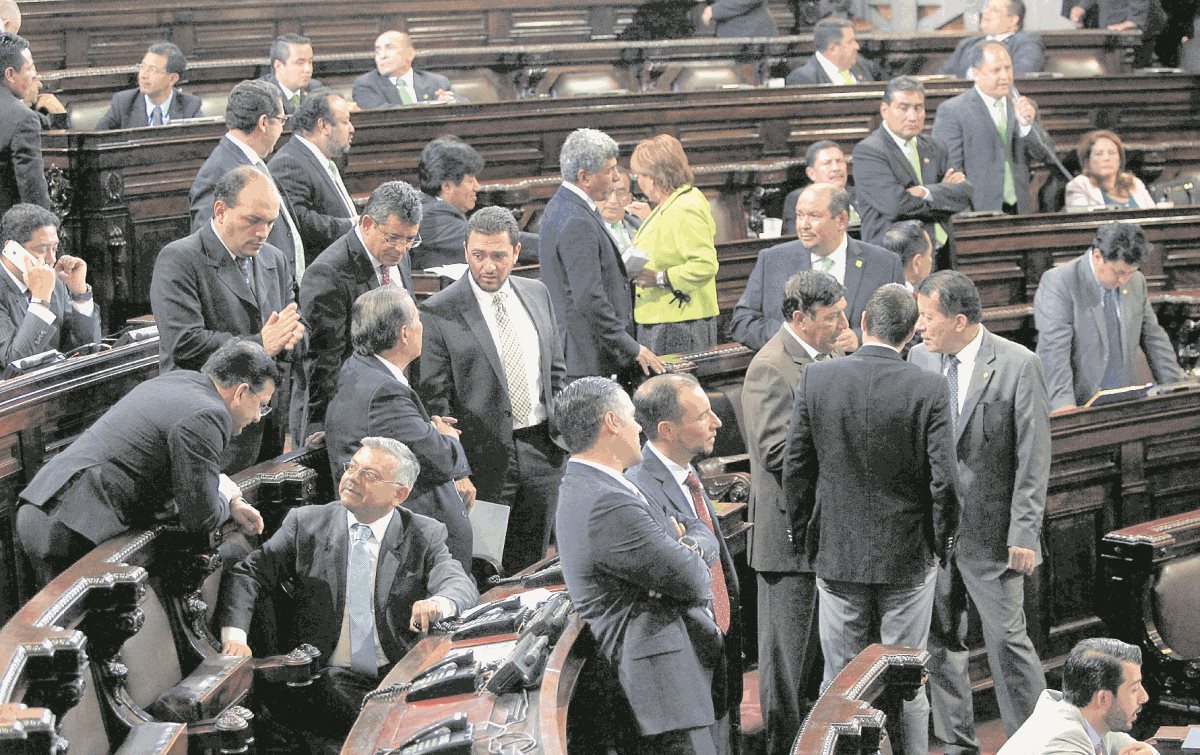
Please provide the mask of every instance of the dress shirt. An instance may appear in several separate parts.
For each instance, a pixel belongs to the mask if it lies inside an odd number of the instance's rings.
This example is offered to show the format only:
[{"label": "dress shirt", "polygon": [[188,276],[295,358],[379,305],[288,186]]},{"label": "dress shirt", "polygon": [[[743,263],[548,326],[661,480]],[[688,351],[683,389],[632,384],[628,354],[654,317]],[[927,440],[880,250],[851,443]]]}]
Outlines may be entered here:
[{"label": "dress shirt", "polygon": [[[391,266],[387,266],[390,285],[403,288],[404,285],[399,268],[396,264]],[[377,282],[381,287],[383,284],[383,279],[380,269],[383,264],[368,251],[367,254],[370,260],[375,276]],[[369,249],[362,234],[361,227],[356,224],[354,231],[360,243],[364,249]]]},{"label": "dress shirt", "polygon": [[301,94],[300,90],[293,91],[289,89],[279,81],[276,76],[276,84],[283,93],[283,99],[285,102],[289,101],[298,94]]},{"label": "dress shirt", "polygon": [[647,498],[637,486],[626,478],[619,472],[611,468],[601,464],[587,460],[571,457],[570,461],[588,466],[600,471],[619,481],[621,485],[627,489],[641,501],[645,504],[649,504]]},{"label": "dress shirt", "polygon": [[409,382],[401,369],[381,356],[376,353],[375,358],[377,359],[386,367],[390,374],[406,386],[411,387]]},{"label": "dress shirt", "polygon": [[582,198],[593,212],[600,213],[596,204],[585,192],[572,181],[565,181],[561,184],[575,193]]},{"label": "dress shirt", "polygon": [[[998,98],[993,98],[986,94],[976,85],[975,91],[981,98],[988,112],[992,113]],[[1020,137],[1026,137],[1032,129],[1032,122],[1028,124],[1024,124],[1014,111],[1014,119],[1018,126]],[[1007,118],[1008,109],[1015,107],[1015,101],[1009,101],[1006,97],[1005,106],[1005,113]]]},{"label": "dress shirt", "polygon": [[785,324],[784,330],[804,349],[811,359],[816,360],[824,353],[820,352],[812,347],[797,334],[790,327]]},{"label": "dress shirt", "polygon": [[1003,34],[993,35],[987,35],[986,38],[987,41],[991,41],[1004,42],[1016,32],[1008,32]]},{"label": "dress shirt", "polygon": [[[230,250],[221,237],[215,224],[215,220],[210,220],[210,227],[219,242],[229,255],[236,265],[239,263],[240,258]],[[254,263],[254,258],[251,257],[249,266],[248,266],[250,278],[248,285],[257,301],[256,272],[256,266]],[[269,313],[260,313],[263,315],[269,315]]]},{"label": "dress shirt", "polygon": [[155,107],[160,107],[161,115],[163,125],[169,124],[171,119],[169,113],[173,98],[174,89],[172,89],[165,100],[158,106],[151,102],[149,97],[145,95],[141,95],[145,105],[147,121],[149,125],[152,121],[152,114]]},{"label": "dress shirt", "polygon": [[699,475],[690,464],[687,468],[682,467],[667,457],[657,449],[652,440],[647,442],[647,446],[659,459],[671,474],[688,504],[693,516],[700,518],[698,513],[695,509],[691,491],[684,483],[689,474],[695,474],[698,480]]},{"label": "dress shirt", "polygon": [[[46,305],[29,303],[28,311],[49,324],[54,324],[56,318],[54,314]],[[87,302],[80,302],[70,301],[72,308],[84,317],[91,317],[93,313],[95,304],[90,298]],[[27,285],[15,275],[5,266],[1,266],[23,295],[29,291]]]},{"label": "dress shirt", "polygon": [[[972,372],[981,347],[983,332],[983,328],[979,327],[975,336],[970,342],[954,355],[959,362],[958,371],[958,394],[954,397],[957,403],[956,415],[960,415],[963,408],[970,384]],[[942,375],[946,375],[946,368],[943,364]]]},{"label": "dress shirt", "polygon": [[[831,81],[835,84],[843,84],[841,70],[819,52],[815,52],[815,57],[817,61]],[[858,83],[857,78],[851,70],[847,70],[853,83]]]},{"label": "dress shirt", "polygon": [[[340,171],[332,173],[338,170],[332,159],[323,153],[318,146],[297,133],[296,135],[297,140],[312,152],[319,164],[325,168],[338,191],[344,204],[349,212],[352,221],[356,221],[358,214],[355,206],[340,176]],[[331,172],[330,165],[334,166]]]},{"label": "dress shirt", "polygon": [[391,83],[398,89],[402,81],[406,87],[414,105],[419,103],[415,88],[415,80],[414,69],[410,67],[406,73],[400,76],[394,76],[388,77]]},{"label": "dress shirt", "polygon": [[1088,736],[1093,749],[1097,752],[1101,752],[1102,738],[1086,718],[1084,718],[1084,724],[1085,730]]},{"label": "dress shirt", "polygon": [[[547,410],[542,401],[542,374],[540,360],[540,345],[536,328],[510,282],[506,280],[498,291],[506,293],[506,308],[511,324],[516,330],[526,377],[526,386],[520,387],[508,386],[511,393],[522,389],[528,394],[531,409],[527,422],[519,426],[514,423],[514,430],[537,425],[549,418]],[[478,303],[498,354],[503,361],[503,350],[493,302],[494,294],[483,291],[478,285],[472,275],[468,272],[469,283]]]},{"label": "dress shirt", "polygon": [[[846,269],[848,245],[848,236],[844,233],[842,239],[837,248],[827,256],[833,264],[828,273],[834,277],[838,282],[844,284]],[[813,270],[820,270],[818,263],[821,257],[815,254],[811,254],[811,262]]]},{"label": "dress shirt", "polygon": [[[351,667],[349,603],[348,599],[344,601],[339,638],[329,660],[330,665],[346,668]],[[386,515],[366,525],[371,529],[372,536],[367,542],[370,559],[370,583],[374,586],[376,579],[380,544],[394,515],[394,511],[389,511]],[[377,630],[374,634],[377,666],[386,666],[389,662],[380,643]],[[353,547],[354,540],[352,528],[359,523],[353,513],[346,509],[346,525],[350,547]],[[349,550],[345,568],[349,568]]]},{"label": "dress shirt", "polygon": [[604,222],[607,229],[616,242],[619,252],[624,253],[632,244],[632,242],[622,220],[612,223],[605,220]]},{"label": "dress shirt", "polygon": [[[900,149],[907,159],[908,155],[907,146],[907,141],[896,134],[888,127],[886,123],[882,123],[883,127],[886,133],[890,136]],[[923,185],[923,176],[918,175],[916,178],[923,191],[925,192],[924,199],[930,202],[931,194],[928,188]]]}]

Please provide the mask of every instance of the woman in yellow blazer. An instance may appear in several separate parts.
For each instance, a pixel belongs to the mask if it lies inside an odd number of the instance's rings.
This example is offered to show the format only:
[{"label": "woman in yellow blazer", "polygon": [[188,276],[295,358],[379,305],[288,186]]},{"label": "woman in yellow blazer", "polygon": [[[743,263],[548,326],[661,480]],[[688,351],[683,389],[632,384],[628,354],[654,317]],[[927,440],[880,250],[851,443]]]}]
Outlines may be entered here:
[{"label": "woman in yellow blazer", "polygon": [[631,167],[640,189],[654,207],[644,219],[632,241],[632,246],[646,254],[648,262],[636,277],[634,313],[638,340],[656,354],[684,353],[707,349],[716,343],[718,306],[715,281],[718,265],[714,242],[715,226],[709,203],[702,192],[693,186],[694,176],[680,142],[672,136],[661,134],[640,142],[631,156]]}]

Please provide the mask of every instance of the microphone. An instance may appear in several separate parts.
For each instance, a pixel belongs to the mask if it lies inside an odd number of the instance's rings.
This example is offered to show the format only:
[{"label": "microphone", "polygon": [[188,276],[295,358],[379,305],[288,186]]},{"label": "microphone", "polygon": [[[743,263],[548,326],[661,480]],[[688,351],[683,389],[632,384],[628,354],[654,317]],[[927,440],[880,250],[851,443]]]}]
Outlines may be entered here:
[{"label": "microphone", "polygon": [[[1065,167],[1057,155],[1054,149],[1043,140],[1039,132],[1039,128],[1035,120],[1031,125],[1030,133],[1037,142],[1042,146],[1044,151],[1049,157],[1052,164],[1060,171],[1067,181],[1071,181],[1074,177]],[[1016,102],[1021,96],[1014,83],[1011,83],[1009,89],[1014,102],[1014,108]]]}]

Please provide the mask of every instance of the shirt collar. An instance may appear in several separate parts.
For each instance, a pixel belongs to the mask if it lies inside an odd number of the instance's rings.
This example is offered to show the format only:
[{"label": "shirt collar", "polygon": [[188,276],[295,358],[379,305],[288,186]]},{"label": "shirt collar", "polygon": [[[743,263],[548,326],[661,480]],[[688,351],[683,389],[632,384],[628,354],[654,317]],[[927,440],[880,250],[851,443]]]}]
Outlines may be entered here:
[{"label": "shirt collar", "polygon": [[256,165],[261,162],[263,162],[263,158],[259,155],[249,146],[230,133],[226,133],[225,138],[229,139],[240,151],[244,153],[249,160],[251,165]]},{"label": "shirt collar", "polygon": [[402,370],[376,353],[375,358],[386,367],[389,373],[399,381],[406,386],[410,386],[409,382]]},{"label": "shirt collar", "polygon": [[840,77],[840,69],[833,63],[826,58],[819,50],[815,55],[819,65],[823,68],[827,75],[834,84],[841,84]]},{"label": "shirt collar", "polygon": [[327,170],[327,166],[331,159],[323,153],[317,145],[300,135],[296,133],[295,138],[312,152],[317,159],[319,164]]},{"label": "shirt collar", "polygon": [[[366,525],[370,528],[377,543],[382,544],[383,538],[392,519],[395,515],[394,509],[373,522]],[[347,518],[347,528],[351,533],[351,541],[353,541],[352,533],[352,529],[355,525],[360,523],[351,511],[347,508],[346,512]]]},{"label": "shirt collar", "polygon": [[985,35],[985,39],[992,41],[1003,42],[1015,34],[1015,32],[1007,32],[1002,34],[994,35]]},{"label": "shirt collar", "polygon": [[386,266],[381,261],[371,254],[363,236],[361,226],[357,224],[353,227],[354,232],[366,255],[372,267],[372,271],[377,271],[382,266],[398,269],[399,265]]},{"label": "shirt collar", "polygon": [[470,286],[481,308],[492,308],[495,294],[503,292],[511,297],[515,297],[509,278],[508,278],[496,292],[489,293],[480,288],[468,269],[466,276]]},{"label": "shirt collar", "polygon": [[982,324],[978,329],[975,337],[955,355],[961,364],[972,364],[976,361],[981,346],[983,334]]},{"label": "shirt collar", "polygon": [[[1094,269],[1094,257],[1089,249],[1087,253],[1087,268],[1099,292],[1102,300],[1107,290],[1099,281]],[[1120,286],[1113,290],[1119,290]]]},{"label": "shirt collar", "polygon": [[999,98],[992,97],[983,92],[977,84],[974,89],[982,99],[985,105],[991,113],[991,109],[995,107],[995,103]]},{"label": "shirt collar", "polygon": [[152,103],[147,95],[142,95],[146,110],[147,120],[149,124],[153,111],[155,107],[160,107],[164,123],[170,119],[169,113],[173,100],[174,89],[170,89],[167,97],[159,106]]},{"label": "shirt collar", "polygon": [[399,81],[403,81],[408,84],[410,89],[415,93],[414,77],[414,70],[411,66],[406,73],[399,75],[393,75],[387,77],[391,82],[395,86]]},{"label": "shirt collar", "polygon": [[885,131],[900,148],[904,150],[908,140],[903,139],[892,131],[885,122],[882,125]]},{"label": "shirt collar", "polygon": [[812,360],[816,360],[818,356],[822,353],[812,347],[797,334],[785,323],[783,327],[788,334],[798,343],[799,343]]},{"label": "shirt collar", "polygon": [[598,208],[595,202],[588,196],[584,190],[571,181],[564,181],[563,185],[567,188],[575,193],[579,196],[584,199],[590,209],[598,213]]},{"label": "shirt collar", "polygon": [[278,86],[283,93],[283,98],[285,101],[290,99],[294,96],[299,93],[299,90],[294,91],[290,90],[284,85],[276,78],[276,82]]},{"label": "shirt collar", "polygon": [[1081,715],[1080,717],[1083,719],[1085,730],[1088,736],[1093,749],[1094,750],[1100,745],[1102,744],[1102,738],[1099,734],[1085,717]]},{"label": "shirt collar", "polygon": [[[843,237],[839,245],[827,256],[833,263],[833,269],[840,267],[845,268],[848,248],[849,235],[843,232]],[[814,253],[810,252],[810,257],[814,263],[819,257]]]},{"label": "shirt collar", "polygon": [[692,473],[691,465],[687,468],[682,467],[670,459],[657,448],[653,441],[647,441],[646,445],[658,458],[672,475],[675,480],[678,484],[683,485],[688,475]]},{"label": "shirt collar", "polygon": [[239,259],[227,246],[221,237],[217,230],[214,219],[210,219],[210,227],[218,241],[236,264]]},{"label": "shirt collar", "polygon": [[602,472],[617,480],[627,489],[641,500],[645,500],[645,496],[641,492],[636,485],[627,479],[620,473],[607,466],[593,462],[588,460],[571,457],[569,461],[579,464],[587,466]]}]

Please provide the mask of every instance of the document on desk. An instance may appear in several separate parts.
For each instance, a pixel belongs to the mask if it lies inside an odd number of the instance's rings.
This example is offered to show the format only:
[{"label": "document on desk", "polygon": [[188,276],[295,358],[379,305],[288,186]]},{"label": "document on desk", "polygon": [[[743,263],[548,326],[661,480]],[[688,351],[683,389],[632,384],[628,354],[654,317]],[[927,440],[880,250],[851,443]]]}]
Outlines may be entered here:
[{"label": "document on desk", "polygon": [[1191,726],[1187,735],[1182,744],[1181,749],[1184,751],[1200,751],[1200,726]]},{"label": "document on desk", "polygon": [[510,510],[507,506],[477,499],[468,515],[473,531],[473,553],[484,555],[500,563],[502,559]]}]

